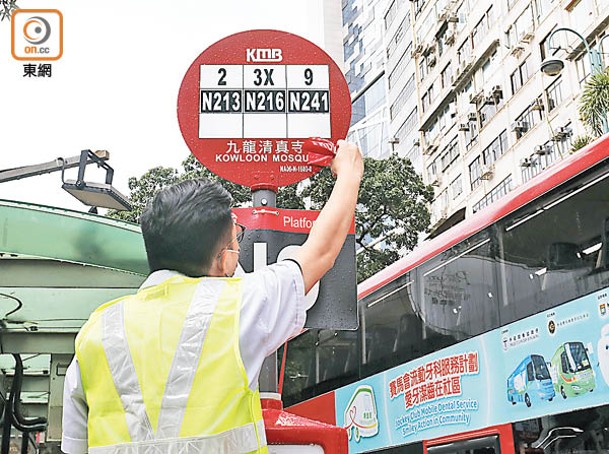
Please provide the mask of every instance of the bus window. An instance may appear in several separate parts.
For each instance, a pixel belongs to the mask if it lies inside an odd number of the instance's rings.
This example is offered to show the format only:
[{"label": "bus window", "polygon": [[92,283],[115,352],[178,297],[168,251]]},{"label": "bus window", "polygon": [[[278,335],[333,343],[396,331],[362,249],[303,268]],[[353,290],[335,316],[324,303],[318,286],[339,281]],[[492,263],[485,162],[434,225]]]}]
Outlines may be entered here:
[{"label": "bus window", "polygon": [[[426,327],[426,339],[433,343],[433,337],[452,338],[456,342],[489,330],[498,326],[498,296],[495,281],[496,270],[492,242],[488,231],[484,231],[462,242],[419,267],[418,271],[421,282],[417,303],[420,304]],[[434,351],[447,345],[435,345],[428,351]]]},{"label": "bus window", "polygon": [[503,295],[501,309],[501,323],[505,324],[545,310],[601,288],[609,273],[604,270],[594,272],[604,237],[606,215],[609,211],[609,178],[589,176],[587,180],[582,180],[557,190],[521,211],[507,217],[500,225],[498,240],[501,258],[500,273]]},{"label": "bus window", "polygon": [[[287,352],[283,395],[287,403],[297,401],[314,395],[314,388],[317,382],[318,376],[316,348],[320,329],[310,329],[299,336],[290,342]],[[282,364],[279,360],[277,364]]]},{"label": "bus window", "polygon": [[500,454],[501,452],[498,435],[490,436],[460,441],[454,441],[449,443],[427,447],[427,454]]},{"label": "bus window", "polygon": [[357,332],[353,331],[320,330],[319,338],[316,350],[318,355],[317,366],[319,371],[317,383],[325,382],[329,384],[331,383],[333,388],[337,386],[337,382],[341,385],[347,383],[346,376],[355,379],[357,374]]},{"label": "bus window", "polygon": [[412,294],[416,283],[413,277],[414,273],[407,273],[378,292],[373,293],[362,300],[359,309],[362,348],[361,361],[362,365],[361,376],[366,376],[415,358],[421,355],[421,343],[423,336],[423,329],[418,309],[413,303]]}]

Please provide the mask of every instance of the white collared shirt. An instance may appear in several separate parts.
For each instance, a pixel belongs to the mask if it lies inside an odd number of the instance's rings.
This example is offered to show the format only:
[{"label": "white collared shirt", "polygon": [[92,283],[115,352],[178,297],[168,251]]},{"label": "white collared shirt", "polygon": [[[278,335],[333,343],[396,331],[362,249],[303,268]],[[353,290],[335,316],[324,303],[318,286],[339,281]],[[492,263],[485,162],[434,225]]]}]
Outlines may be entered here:
[{"label": "white collared shirt", "polygon": [[[299,334],[303,328],[306,316],[304,297],[304,284],[301,271],[297,263],[291,260],[286,260],[251,273],[242,275],[243,283],[243,298],[240,316],[240,349],[250,388],[255,391],[264,359],[274,352],[290,338]],[[87,419],[88,409],[82,384],[80,371],[76,355],[66,373],[64,388],[62,451],[72,454],[87,453]],[[151,274],[140,288],[144,288],[160,284],[178,273],[166,270],[160,270]]]}]

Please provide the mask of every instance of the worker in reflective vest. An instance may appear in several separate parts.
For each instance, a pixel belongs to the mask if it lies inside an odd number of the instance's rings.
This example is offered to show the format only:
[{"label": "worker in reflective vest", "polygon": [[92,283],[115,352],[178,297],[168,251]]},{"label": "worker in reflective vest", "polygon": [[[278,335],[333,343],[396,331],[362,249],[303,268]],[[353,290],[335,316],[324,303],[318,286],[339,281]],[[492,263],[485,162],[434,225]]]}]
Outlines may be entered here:
[{"label": "worker in reflective vest", "polygon": [[244,231],[231,214],[231,197],[222,187],[207,180],[191,180],[169,187],[158,194],[141,216],[141,226],[151,273],[137,293],[105,304],[96,310],[82,328],[75,342],[76,354],[65,377],[62,450],[67,453],[103,452],[122,453],[172,452],[197,453],[228,453],[267,452],[257,381],[264,359],[303,328],[306,314],[304,296],[334,264],[352,222],[363,169],[361,153],[355,145],[339,140],[338,151],[331,166],[336,179],[332,193],[297,256],[240,277],[233,277],[238,263],[239,243]]}]

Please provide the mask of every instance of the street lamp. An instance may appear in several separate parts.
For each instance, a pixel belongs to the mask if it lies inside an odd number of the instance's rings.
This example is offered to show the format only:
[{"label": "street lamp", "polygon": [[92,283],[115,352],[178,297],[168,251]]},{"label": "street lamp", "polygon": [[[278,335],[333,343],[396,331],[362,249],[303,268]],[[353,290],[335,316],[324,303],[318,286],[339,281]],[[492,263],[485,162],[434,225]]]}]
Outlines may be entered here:
[{"label": "street lamp", "polygon": [[551,58],[553,59],[545,59],[541,64],[541,71],[547,75],[552,76],[556,76],[561,72],[565,65],[563,60],[556,58],[557,59]]},{"label": "street lamp", "polygon": [[[119,210],[131,210],[132,208],[126,197],[113,187],[112,183],[114,170],[101,158],[90,150],[82,150],[80,157],[79,168],[77,180],[64,180],[64,175],[62,171],[63,188],[86,205],[93,207],[101,207]],[[105,183],[100,183],[86,182],[84,179],[85,167],[91,160],[106,171],[106,179]]]},{"label": "street lamp", "polygon": [[[598,49],[590,46],[585,38],[578,32],[568,27],[559,27],[550,34],[547,41],[549,50],[552,46],[552,39],[556,33],[561,31],[568,32],[575,34],[583,43],[590,62],[591,74],[598,74],[604,72],[604,67],[602,57],[602,46],[603,42],[609,35],[605,35],[599,42]],[[565,65],[563,60],[556,58],[546,58],[541,64],[540,68],[543,73],[550,76],[556,76],[561,72]],[[601,117],[601,126],[604,134],[605,133],[609,132],[609,127],[606,116]]]}]

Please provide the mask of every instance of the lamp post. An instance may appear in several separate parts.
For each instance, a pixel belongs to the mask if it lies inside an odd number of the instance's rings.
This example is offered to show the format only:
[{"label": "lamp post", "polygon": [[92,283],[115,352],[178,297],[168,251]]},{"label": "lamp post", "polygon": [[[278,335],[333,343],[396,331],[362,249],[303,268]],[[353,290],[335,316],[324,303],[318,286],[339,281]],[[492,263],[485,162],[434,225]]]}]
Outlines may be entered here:
[{"label": "lamp post", "polygon": [[[550,34],[548,38],[548,48],[552,48],[552,40],[555,34],[562,31],[572,33],[579,37],[584,45],[587,54],[589,58],[591,71],[592,75],[601,73],[604,71],[604,67],[602,57],[602,46],[603,42],[609,35],[604,36],[600,41],[598,45],[598,49],[590,46],[585,38],[578,32],[568,27],[559,27]],[[541,64],[540,68],[542,72],[550,76],[555,76],[559,74],[565,66],[563,60],[556,58],[546,58]],[[609,127],[606,116],[604,114],[601,119],[601,125],[603,134],[609,132]]]}]

